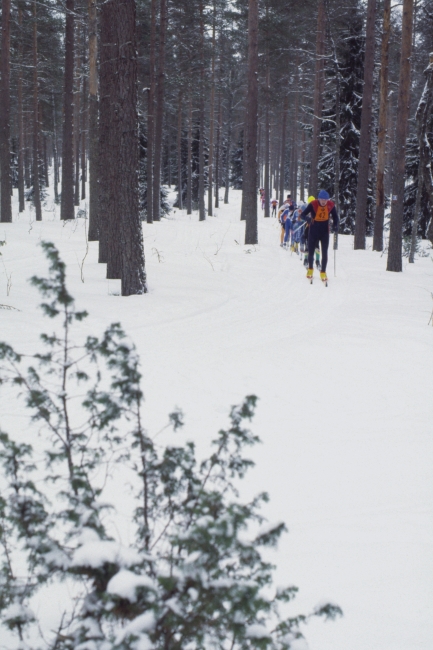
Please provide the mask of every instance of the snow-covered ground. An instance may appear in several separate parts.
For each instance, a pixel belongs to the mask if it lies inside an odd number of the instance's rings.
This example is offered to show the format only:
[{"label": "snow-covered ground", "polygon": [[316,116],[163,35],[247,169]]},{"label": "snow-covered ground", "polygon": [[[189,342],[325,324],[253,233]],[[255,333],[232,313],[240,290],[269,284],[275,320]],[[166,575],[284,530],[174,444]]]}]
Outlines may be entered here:
[{"label": "snow-covered ground", "polygon": [[[311,650],[431,650],[433,646],[433,500],[432,489],[433,443],[433,327],[427,325],[432,311],[433,268],[431,255],[405,266],[403,274],[386,273],[386,257],[371,251],[353,251],[353,237],[340,237],[335,278],[330,250],[329,287],[307,283],[300,258],[279,248],[279,229],[275,219],[259,219],[259,246],[243,247],[244,225],[239,221],[240,193],[232,190],[230,206],[222,206],[215,216],[199,224],[196,214],[174,211],[158,224],[143,225],[149,292],[146,296],[119,297],[120,283],[105,280],[105,266],[97,264],[97,244],[91,242],[86,260],[85,221],[59,222],[59,208],[49,204],[40,224],[29,211],[19,216],[14,202],[14,224],[0,224],[0,240],[6,240],[0,260],[0,302],[21,311],[0,309],[1,338],[21,350],[31,351],[48,324],[37,307],[41,298],[26,281],[32,274],[46,274],[47,265],[38,241],[54,241],[68,265],[68,285],[79,306],[91,312],[85,326],[98,335],[111,321],[120,321],[140,351],[147,404],[147,428],[158,431],[176,404],[186,414],[187,432],[203,452],[219,427],[225,425],[229,407],[251,392],[259,396],[259,408],[252,428],[264,442],[252,453],[257,465],[244,481],[243,496],[267,490],[272,498],[266,512],[270,520],[285,520],[290,532],[283,539],[273,560],[278,564],[277,582],[301,587],[295,609],[306,612],[325,597],[340,604],[345,616],[335,623],[312,622],[306,631]],[[0,426],[13,436],[25,437],[27,416],[14,404],[2,402]]]}]

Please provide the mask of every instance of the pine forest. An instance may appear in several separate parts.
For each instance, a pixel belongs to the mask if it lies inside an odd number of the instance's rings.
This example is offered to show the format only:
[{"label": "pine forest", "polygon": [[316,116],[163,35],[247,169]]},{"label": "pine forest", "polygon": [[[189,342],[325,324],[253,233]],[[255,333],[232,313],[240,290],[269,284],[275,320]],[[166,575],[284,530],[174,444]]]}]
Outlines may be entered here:
[{"label": "pine forest", "polygon": [[433,0],[1,0],[0,127],[0,650],[431,650],[433,646],[432,392],[433,268]]}]

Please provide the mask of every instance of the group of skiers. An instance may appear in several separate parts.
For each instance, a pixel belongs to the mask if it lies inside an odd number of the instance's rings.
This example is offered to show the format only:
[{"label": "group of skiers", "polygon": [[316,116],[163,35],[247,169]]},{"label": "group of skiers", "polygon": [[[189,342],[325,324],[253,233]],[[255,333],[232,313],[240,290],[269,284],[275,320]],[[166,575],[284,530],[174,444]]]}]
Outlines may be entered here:
[{"label": "group of skiers", "polygon": [[[334,204],[330,199],[328,192],[321,190],[316,200],[314,196],[309,196],[307,204],[300,203],[296,205],[289,193],[284,203],[278,208],[278,220],[281,225],[280,246],[298,254],[304,254],[304,264],[307,269],[307,277],[312,284],[315,263],[320,272],[320,278],[327,285],[328,278],[326,272],[328,257],[329,237],[331,229],[334,233],[338,232],[339,218]],[[270,203],[272,210],[272,216],[277,216],[278,201],[273,198]],[[262,203],[265,198],[261,192]]]}]

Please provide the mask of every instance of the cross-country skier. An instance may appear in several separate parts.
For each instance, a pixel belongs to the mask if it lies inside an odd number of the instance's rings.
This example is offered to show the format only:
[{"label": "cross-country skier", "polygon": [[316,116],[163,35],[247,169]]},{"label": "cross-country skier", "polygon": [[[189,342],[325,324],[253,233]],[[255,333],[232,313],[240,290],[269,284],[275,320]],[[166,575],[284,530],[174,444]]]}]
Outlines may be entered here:
[{"label": "cross-country skier", "polygon": [[333,224],[332,229],[333,233],[338,231],[339,218],[334,204],[330,199],[328,192],[321,190],[318,195],[318,199],[311,201],[307,207],[302,211],[302,217],[307,219],[310,223],[308,239],[308,265],[307,278],[313,279],[313,272],[314,252],[320,241],[322,259],[320,277],[323,282],[327,282],[326,268],[328,257],[329,236],[330,226],[330,218],[332,218]]},{"label": "cross-country skier", "polygon": [[292,252],[296,252],[298,254],[302,244],[306,222],[301,216],[303,209],[302,205],[295,209],[292,220],[293,225],[292,228],[292,243],[291,248]]},{"label": "cross-country skier", "polygon": [[272,217],[276,217],[276,212],[278,204],[278,200],[275,198],[273,198],[270,203],[272,209],[272,213],[271,215]]},{"label": "cross-country skier", "polygon": [[291,213],[292,211],[290,205],[285,204],[279,213],[279,220],[281,225],[280,246],[284,248],[289,240],[290,242],[290,235],[292,227]]}]

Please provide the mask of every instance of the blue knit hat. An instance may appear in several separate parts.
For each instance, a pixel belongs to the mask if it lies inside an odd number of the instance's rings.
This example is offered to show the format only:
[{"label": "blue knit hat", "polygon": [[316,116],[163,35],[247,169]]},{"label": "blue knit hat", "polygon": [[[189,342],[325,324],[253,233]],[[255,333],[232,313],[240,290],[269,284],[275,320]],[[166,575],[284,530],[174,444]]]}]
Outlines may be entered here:
[{"label": "blue knit hat", "polygon": [[330,198],[328,192],[324,190],[320,190],[319,194],[318,195],[318,199],[324,199],[328,200]]}]

